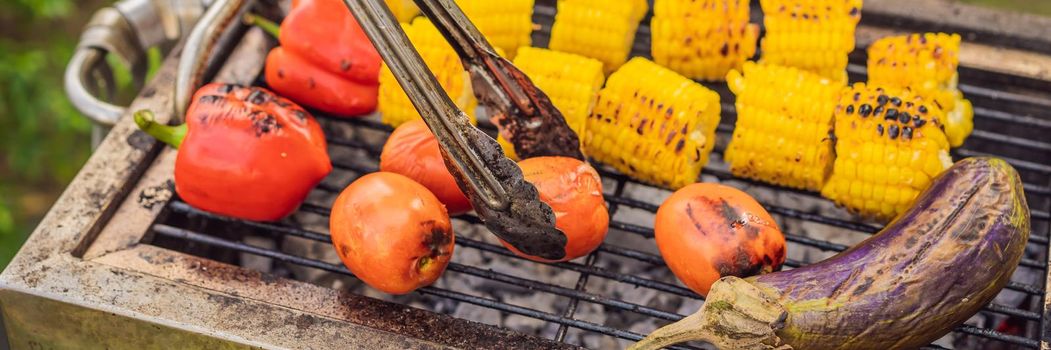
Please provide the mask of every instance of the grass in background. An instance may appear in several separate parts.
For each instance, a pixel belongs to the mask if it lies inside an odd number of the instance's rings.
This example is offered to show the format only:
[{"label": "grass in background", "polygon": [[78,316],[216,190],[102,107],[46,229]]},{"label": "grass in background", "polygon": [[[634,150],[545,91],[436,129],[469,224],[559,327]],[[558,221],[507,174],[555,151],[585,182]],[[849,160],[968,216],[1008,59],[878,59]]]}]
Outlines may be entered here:
[{"label": "grass in background", "polygon": [[6,266],[31,230],[83,164],[90,153],[90,123],[78,114],[67,100],[62,87],[62,75],[82,27],[89,15],[104,1],[40,0],[0,0],[0,124],[0,238],[0,268]]},{"label": "grass in background", "polygon": [[[62,81],[65,68],[85,23],[96,10],[113,0],[0,0],[0,111],[0,221],[0,269],[6,266],[28,235],[90,156],[90,135],[92,124],[71,105],[65,95]],[[109,56],[118,89],[115,98],[119,104],[129,102],[136,94],[128,69]],[[148,54],[151,76],[162,58],[159,50],[153,49]]]}]

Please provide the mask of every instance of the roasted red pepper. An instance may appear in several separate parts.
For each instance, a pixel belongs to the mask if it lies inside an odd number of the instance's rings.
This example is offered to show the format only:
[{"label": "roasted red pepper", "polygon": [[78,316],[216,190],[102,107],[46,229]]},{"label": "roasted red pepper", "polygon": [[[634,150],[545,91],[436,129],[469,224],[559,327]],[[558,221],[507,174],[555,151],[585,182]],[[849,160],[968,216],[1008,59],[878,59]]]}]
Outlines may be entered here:
[{"label": "roasted red pepper", "polygon": [[149,110],[135,113],[135,120],[141,129],[160,140],[179,149],[175,165],[175,190],[182,199],[196,208],[219,214],[248,220],[273,221],[281,219],[294,211],[309,193],[332,169],[323,132],[311,115],[295,104],[262,88],[237,86],[213,83],[197,91],[187,112],[185,124],[173,127],[155,123]]},{"label": "roasted red pepper", "polygon": [[340,116],[356,116],[370,113],[376,109],[378,92],[378,76],[381,63],[381,58],[355,19],[342,1],[334,0],[299,0],[293,2],[293,8],[280,27],[279,41],[281,45],[270,52],[266,61],[265,74],[267,82],[274,91],[303,105]]}]

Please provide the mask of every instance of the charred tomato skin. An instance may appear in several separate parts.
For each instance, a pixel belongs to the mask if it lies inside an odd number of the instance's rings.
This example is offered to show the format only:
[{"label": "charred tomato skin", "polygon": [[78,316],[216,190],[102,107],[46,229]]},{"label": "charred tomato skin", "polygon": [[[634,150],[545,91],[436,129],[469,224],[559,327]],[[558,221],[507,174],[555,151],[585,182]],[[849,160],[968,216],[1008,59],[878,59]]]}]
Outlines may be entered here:
[{"label": "charred tomato skin", "polygon": [[672,272],[688,287],[699,294],[706,295],[713,284],[720,278],[726,276],[746,277],[780,270],[785,258],[785,239],[774,220],[759,203],[742,191],[723,185],[707,183],[697,183],[685,187],[677,191],[660,206],[656,214],[655,235],[658,248]]},{"label": "charred tomato skin", "polygon": [[405,294],[433,283],[443,273],[453,253],[455,239],[450,220],[445,208],[429,190],[405,176],[387,172],[378,172],[363,176],[347,187],[339,196],[333,205],[330,221],[330,230],[334,247],[345,266],[359,278],[371,287],[389,294]]},{"label": "charred tomato skin", "polygon": [[445,164],[437,139],[422,120],[416,120],[405,123],[397,128],[391,135],[384,146],[380,159],[380,167],[381,171],[397,173],[413,179],[431,191],[446,207],[451,216],[469,212],[472,208],[472,204],[460,188]]},{"label": "charred tomato skin", "polygon": [[595,169],[585,162],[570,157],[535,157],[518,162],[525,180],[537,188],[541,200],[550,206],[555,215],[556,225],[567,237],[564,258],[557,260],[549,260],[525,254],[516,249],[508,243],[501,241],[503,245],[516,254],[534,261],[547,262],[567,261],[584,256],[592,252],[603,242],[608,231],[609,221],[608,208],[603,196],[601,179]]},{"label": "charred tomato skin", "polygon": [[176,191],[183,200],[195,207],[210,212],[242,219],[261,221],[276,221],[292,213],[306,197],[310,190],[332,170],[321,126],[308,113],[289,101],[263,88],[238,86],[213,83],[200,88],[195,94],[187,111],[186,120],[187,132],[176,156],[174,178]]}]

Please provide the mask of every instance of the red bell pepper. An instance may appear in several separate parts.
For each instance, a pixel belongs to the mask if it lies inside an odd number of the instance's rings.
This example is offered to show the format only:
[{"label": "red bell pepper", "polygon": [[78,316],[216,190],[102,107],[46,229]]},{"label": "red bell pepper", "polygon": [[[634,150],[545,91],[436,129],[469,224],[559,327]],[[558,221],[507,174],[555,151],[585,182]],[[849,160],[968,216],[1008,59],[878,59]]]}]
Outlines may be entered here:
[{"label": "red bell pepper", "polygon": [[175,190],[182,199],[194,207],[214,213],[248,220],[273,221],[281,219],[294,211],[309,193],[332,169],[323,132],[311,115],[295,104],[262,88],[237,86],[214,83],[205,86],[197,91],[187,112],[185,124],[173,127],[155,123],[149,110],[135,113],[135,121],[143,131],[178,149],[175,167]]},{"label": "red bell pepper", "polygon": [[357,116],[370,113],[376,109],[378,92],[378,78],[381,62],[380,56],[359,25],[341,0],[299,0],[293,2],[292,10],[281,25],[279,37],[280,46],[270,52],[266,61],[265,74],[267,82],[273,90],[303,105],[340,116]]}]

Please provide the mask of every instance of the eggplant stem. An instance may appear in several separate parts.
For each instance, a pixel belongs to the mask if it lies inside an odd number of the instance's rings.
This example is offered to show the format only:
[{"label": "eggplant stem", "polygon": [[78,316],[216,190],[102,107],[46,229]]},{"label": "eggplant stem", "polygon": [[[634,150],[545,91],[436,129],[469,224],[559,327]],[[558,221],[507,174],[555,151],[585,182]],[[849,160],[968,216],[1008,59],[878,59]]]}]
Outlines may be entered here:
[{"label": "eggplant stem", "polygon": [[718,341],[713,334],[704,326],[703,307],[701,311],[697,312],[678,321],[658,329],[643,339],[629,347],[628,350],[655,350],[676,344],[691,341],[703,341],[714,344]]},{"label": "eggplant stem", "polygon": [[253,25],[259,27],[269,34],[275,38],[278,38],[280,34],[280,26],[276,23],[268,19],[258,15],[251,13],[246,13],[244,16],[244,23],[247,25]]},{"label": "eggplant stem", "polygon": [[177,126],[169,126],[156,122],[153,112],[149,110],[141,110],[134,113],[134,120],[140,129],[160,141],[174,148],[178,149],[185,137],[188,130],[186,124],[182,124]]},{"label": "eggplant stem", "polygon": [[782,343],[776,332],[783,328],[788,315],[786,310],[774,299],[754,285],[737,277],[725,277],[714,284],[701,310],[676,322],[659,329],[629,348],[629,350],[653,350],[688,341],[704,341],[712,344],[721,349],[774,350],[787,350],[793,347]]}]

